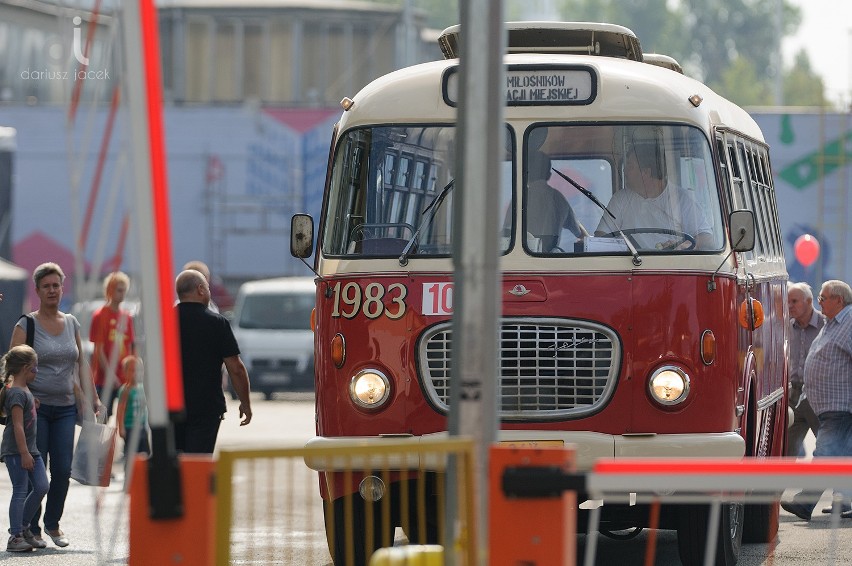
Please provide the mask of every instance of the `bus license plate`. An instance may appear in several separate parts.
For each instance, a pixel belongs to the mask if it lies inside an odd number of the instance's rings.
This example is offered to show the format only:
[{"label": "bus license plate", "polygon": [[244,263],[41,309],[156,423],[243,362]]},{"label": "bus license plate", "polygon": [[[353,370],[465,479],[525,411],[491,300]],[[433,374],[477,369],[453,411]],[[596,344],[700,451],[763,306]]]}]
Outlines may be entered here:
[{"label": "bus license plate", "polygon": [[518,448],[530,448],[553,447],[560,447],[564,446],[564,440],[513,440],[509,441],[500,441],[501,446],[506,446]]}]

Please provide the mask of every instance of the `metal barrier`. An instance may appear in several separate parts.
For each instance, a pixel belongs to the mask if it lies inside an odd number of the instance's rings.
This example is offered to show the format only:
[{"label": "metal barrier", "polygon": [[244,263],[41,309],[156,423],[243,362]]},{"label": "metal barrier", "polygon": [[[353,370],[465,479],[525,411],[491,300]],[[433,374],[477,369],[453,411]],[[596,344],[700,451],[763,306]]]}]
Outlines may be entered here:
[{"label": "metal barrier", "polygon": [[[477,564],[472,483],[472,446],[468,440],[450,440],[425,443],[389,441],[379,446],[361,446],[356,438],[329,447],[258,450],[222,450],[218,462],[185,456],[183,480],[189,514],[183,521],[152,521],[148,516],[148,491],[131,490],[131,563],[201,563],[233,564],[237,563],[327,565],[331,559],[327,537],[339,536],[345,543],[336,563],[387,566],[402,564]],[[810,563],[844,564],[852,551],[852,540],[840,533],[852,525],[842,518],[836,493],[833,508],[830,490],[823,496],[809,525],[785,512],[781,518],[788,536],[775,539],[778,497],[786,490],[788,501],[794,488],[816,493],[831,488],[852,492],[852,459],[818,459],[809,463],[784,459],[708,460],[641,459],[599,462],[588,473],[571,472],[571,451],[551,449],[526,450],[497,446],[505,455],[491,460],[490,565],[528,563],[551,564],[633,564],[644,552],[646,564],[680,564],[684,559],[678,530],[676,543],[664,510],[683,509],[676,518],[690,520],[703,530],[690,535],[695,547],[684,564],[719,563],[708,551],[725,532],[719,521],[740,507],[768,510],[764,543],[750,547],[740,561],[745,565],[797,562],[805,555]],[[428,469],[445,479],[437,483],[442,492],[431,500],[445,500],[444,489],[450,468],[458,483],[457,520],[449,534],[442,524],[443,510],[437,517],[450,554],[430,545],[404,546],[402,531],[419,530],[428,498],[416,480],[397,500],[384,499],[364,507],[380,526],[390,509],[411,505],[414,524],[396,523],[401,529],[396,539],[386,539],[357,561],[355,555],[357,520],[352,499],[339,510],[344,532],[335,534],[335,510],[324,513],[317,491],[317,474],[313,467],[344,474],[367,470],[381,478],[420,476]],[[617,524],[605,517],[605,510],[613,506],[645,513],[634,529],[622,514]],[[134,483],[145,486],[146,461],[138,460]],[[806,529],[807,537],[791,540],[789,528]],[[375,538],[361,523],[362,542]],[[452,455],[457,462],[454,468],[446,467]],[[584,519],[577,530],[578,507]],[[583,494],[578,502],[573,492]]]},{"label": "metal barrier", "polygon": [[[586,478],[586,489],[590,498],[599,501],[605,500],[633,505],[647,504],[658,517],[661,505],[671,504],[683,506],[691,512],[686,517],[707,529],[704,537],[698,537],[694,548],[684,550],[679,539],[681,563],[709,565],[720,562],[720,547],[715,544],[726,536],[725,528],[731,528],[731,521],[746,521],[741,530],[742,542],[746,542],[746,533],[751,542],[769,543],[774,541],[778,527],[778,503],[785,491],[792,488],[813,495],[815,506],[824,492],[834,490],[852,494],[852,458],[819,458],[809,461],[781,458],[753,459],[671,459],[662,458],[597,462]],[[837,560],[840,522],[840,501],[835,493],[831,514],[826,523],[831,532],[825,550],[825,564],[835,564]],[[588,566],[594,565],[601,506],[592,506],[588,528],[588,538],[583,564]],[[646,563],[653,564],[656,540],[652,535],[647,542]],[[774,544],[767,544],[767,565],[776,560]],[[763,526],[769,532],[749,531],[749,519]],[[739,539],[732,543],[739,554],[741,543]],[[847,557],[841,563],[849,563]]]},{"label": "metal barrier", "polygon": [[[458,565],[474,564],[475,545],[470,541],[475,534],[473,499],[473,445],[469,439],[453,438],[423,442],[395,439],[367,446],[355,439],[342,439],[331,446],[284,449],[221,450],[216,468],[216,563],[222,565],[250,563],[317,564],[328,564],[333,553],[335,565],[363,566],[374,551],[382,547],[405,544],[407,538],[422,541],[426,538],[426,524],[436,522],[441,541],[447,540]],[[355,475],[368,474],[383,481],[375,483],[389,486],[393,482],[398,489],[388,489],[376,503],[365,501],[358,493],[340,499],[341,505],[322,504],[318,491],[317,469],[324,474],[340,474],[348,484]],[[458,491],[456,499],[456,523],[449,533],[444,525],[444,507],[447,472],[454,474]],[[425,493],[425,473],[436,479],[431,487],[437,491],[434,497]],[[394,539],[394,527],[402,528],[402,533]]]},{"label": "metal barrier", "polygon": [[[515,544],[505,546],[497,553],[502,537],[516,527],[510,524],[501,532],[492,520],[491,541],[491,564],[558,564],[566,566],[581,563],[587,566],[612,563],[618,559],[611,555],[598,560],[599,532],[616,541],[627,542],[647,530],[644,557],[646,565],[656,564],[657,529],[677,532],[678,557],[665,559],[664,564],[678,563],[690,566],[735,563],[744,542],[761,544],[768,565],[775,559],[779,520],[778,501],[787,490],[801,490],[817,501],[824,492],[833,489],[852,494],[852,458],[821,458],[808,462],[785,459],[645,459],[599,460],[589,472],[575,473],[570,471],[570,458],[560,461],[560,449],[524,449],[499,458],[499,447],[492,450],[492,464],[503,462],[498,470],[492,470],[492,507],[499,510],[500,497],[517,509],[527,505],[527,515],[541,517],[548,508],[547,518],[564,521],[557,532],[545,521],[533,521]],[[831,529],[822,549],[827,564],[847,563],[851,546],[841,534],[840,499],[835,491],[833,500],[824,501],[826,518],[813,517],[816,530]],[[574,537],[578,509],[582,509],[585,537],[582,551],[575,555],[574,548],[564,537]],[[573,505],[570,513],[561,510],[574,493],[582,494],[579,505]]]}]

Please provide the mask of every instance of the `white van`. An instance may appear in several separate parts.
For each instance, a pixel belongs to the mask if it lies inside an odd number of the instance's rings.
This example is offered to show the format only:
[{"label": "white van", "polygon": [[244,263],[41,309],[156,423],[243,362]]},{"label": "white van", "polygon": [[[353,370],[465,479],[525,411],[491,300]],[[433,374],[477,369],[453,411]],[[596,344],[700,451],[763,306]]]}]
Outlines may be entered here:
[{"label": "white van", "polygon": [[241,352],[241,356],[248,370],[252,391],[263,393],[266,399],[270,399],[274,392],[314,390],[314,344],[310,321],[311,313],[315,303],[315,284],[311,277],[288,277],[246,282],[240,287],[236,300],[232,324]]}]

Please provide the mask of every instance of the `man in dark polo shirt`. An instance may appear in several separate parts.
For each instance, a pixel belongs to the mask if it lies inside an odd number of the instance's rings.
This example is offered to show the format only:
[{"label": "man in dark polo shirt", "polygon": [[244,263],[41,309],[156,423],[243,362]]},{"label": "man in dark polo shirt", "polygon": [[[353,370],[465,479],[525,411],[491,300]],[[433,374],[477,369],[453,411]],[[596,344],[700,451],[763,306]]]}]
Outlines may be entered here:
[{"label": "man in dark polo shirt", "polygon": [[210,289],[207,280],[199,271],[189,269],[181,272],[176,279],[176,290],[179,302],[176,306],[179,322],[186,419],[175,426],[175,442],[177,450],[187,453],[213,453],[220,424],[226,410],[225,400],[222,388],[221,369],[223,362],[228,372],[233,388],[240,401],[239,412],[242,426],[249,424],[252,417],[250,398],[250,385],[247,371],[239,355],[240,351],[228,320],[207,308],[210,300]]}]

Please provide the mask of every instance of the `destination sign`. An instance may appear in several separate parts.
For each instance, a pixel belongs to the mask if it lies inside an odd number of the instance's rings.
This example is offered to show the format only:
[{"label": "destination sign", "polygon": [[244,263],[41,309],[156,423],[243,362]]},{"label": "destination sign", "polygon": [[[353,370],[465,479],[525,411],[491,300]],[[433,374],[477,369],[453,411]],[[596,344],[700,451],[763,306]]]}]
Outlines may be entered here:
[{"label": "destination sign", "polygon": [[[595,99],[596,87],[592,70],[586,67],[537,67],[511,67],[506,70],[505,96],[507,105],[567,105],[588,104]],[[459,74],[456,67],[446,73],[444,79],[444,99],[447,104],[454,106],[458,103],[458,86]]]}]

